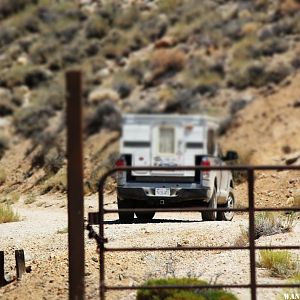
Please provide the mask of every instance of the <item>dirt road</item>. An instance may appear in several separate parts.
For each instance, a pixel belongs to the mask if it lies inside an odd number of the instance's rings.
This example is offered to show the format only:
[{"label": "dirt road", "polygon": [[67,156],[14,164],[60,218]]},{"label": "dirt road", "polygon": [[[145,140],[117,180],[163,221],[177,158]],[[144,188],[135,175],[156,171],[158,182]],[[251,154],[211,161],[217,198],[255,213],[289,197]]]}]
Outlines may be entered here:
[{"label": "dirt road", "polygon": [[[27,264],[32,266],[32,272],[24,277],[21,282],[17,282],[0,289],[0,299],[67,299],[68,286],[67,235],[65,231],[67,224],[67,213],[65,208],[50,207],[46,208],[28,207],[21,203],[15,206],[24,219],[21,223],[0,224],[0,244],[7,254],[6,270],[9,274],[13,274],[13,250],[17,248],[24,248],[26,256]],[[157,277],[175,277],[188,276],[201,278],[211,282],[230,284],[240,283],[246,285],[249,281],[249,260],[247,251],[195,251],[120,253],[119,252],[106,254],[107,265],[106,270],[107,283],[111,285],[135,285],[140,284],[147,279]],[[206,246],[217,246],[233,245],[240,234],[240,227],[246,227],[248,223],[247,215],[236,215],[232,222],[201,222],[200,213],[182,213],[166,214],[158,213],[152,223],[145,224],[137,223],[127,225],[119,223],[116,214],[107,216],[105,228],[106,236],[109,241],[108,246],[114,247],[137,246],[171,246],[180,247],[201,245]],[[98,294],[98,276],[99,264],[94,241],[86,239],[86,285],[87,299],[95,299]],[[280,244],[297,244],[300,230],[298,223],[293,232],[258,239],[259,245]],[[283,280],[271,278],[267,270],[257,268],[259,283],[284,282]],[[108,293],[107,299],[135,299],[135,292]],[[259,299],[275,299],[281,290],[265,290],[259,292]],[[86,198],[86,210],[96,210],[97,206],[96,196]],[[249,290],[234,290],[240,299],[250,299]],[[115,207],[115,197],[111,195],[106,197],[107,207]],[[55,203],[55,196],[47,201]]]}]

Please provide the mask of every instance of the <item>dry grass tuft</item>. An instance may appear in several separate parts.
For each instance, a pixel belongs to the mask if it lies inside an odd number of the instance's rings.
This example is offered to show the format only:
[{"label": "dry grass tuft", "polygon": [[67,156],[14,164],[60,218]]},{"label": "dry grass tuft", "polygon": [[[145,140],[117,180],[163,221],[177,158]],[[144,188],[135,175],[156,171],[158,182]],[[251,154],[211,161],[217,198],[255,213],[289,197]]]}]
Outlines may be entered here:
[{"label": "dry grass tuft", "polygon": [[0,224],[3,223],[13,222],[20,221],[20,217],[18,213],[14,212],[12,208],[9,205],[5,204],[0,204]]},{"label": "dry grass tuft", "polygon": [[273,250],[261,250],[260,253],[259,266],[265,268],[269,269],[271,271],[271,275],[277,277],[287,278],[298,275],[299,273],[299,265],[296,260],[290,252],[286,250],[281,250],[277,251]]}]

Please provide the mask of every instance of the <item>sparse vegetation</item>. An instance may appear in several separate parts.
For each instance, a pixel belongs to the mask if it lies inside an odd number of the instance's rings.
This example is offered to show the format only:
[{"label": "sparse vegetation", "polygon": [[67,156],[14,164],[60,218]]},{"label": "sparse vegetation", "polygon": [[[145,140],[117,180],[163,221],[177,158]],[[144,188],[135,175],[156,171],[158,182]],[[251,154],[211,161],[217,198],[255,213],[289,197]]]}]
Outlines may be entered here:
[{"label": "sparse vegetation", "polygon": [[6,180],[6,173],[4,169],[2,168],[0,168],[0,185],[4,183]]},{"label": "sparse vegetation", "polygon": [[49,117],[53,116],[54,112],[48,107],[38,106],[31,106],[29,107],[20,109],[15,113],[14,118],[14,124],[16,128],[17,132],[21,133],[25,137],[29,138],[33,138],[37,135],[41,133],[47,126]]},{"label": "sparse vegetation", "polygon": [[[0,159],[1,159],[8,147],[8,139],[4,136],[0,136]],[[0,181],[1,183],[1,179]]]},{"label": "sparse vegetation", "polygon": [[58,232],[55,233],[60,234],[64,234],[68,233],[68,227],[63,228],[56,231]]},{"label": "sparse vegetation", "polygon": [[4,203],[5,204],[10,205],[14,204],[18,202],[20,198],[20,193],[16,192],[11,192],[11,193],[0,197],[0,203]]},{"label": "sparse vegetation", "polygon": [[89,38],[98,38],[100,39],[104,37],[107,33],[109,29],[109,26],[108,21],[99,16],[94,16],[96,17],[92,17],[88,22],[86,28],[86,37]]},{"label": "sparse vegetation", "polygon": [[6,204],[1,204],[0,202],[0,224],[3,223],[13,222],[20,221],[20,217],[18,213],[14,212],[12,208],[10,206]]},{"label": "sparse vegetation", "polygon": [[270,270],[272,276],[278,277],[287,278],[298,275],[299,277],[300,266],[293,254],[286,250],[281,250],[277,251],[273,250],[261,250],[259,258],[259,266]]},{"label": "sparse vegetation", "polygon": [[26,205],[29,205],[35,202],[36,202],[36,197],[35,195],[31,193],[32,194],[27,195],[27,196],[24,201],[25,206]]},{"label": "sparse vegetation", "polygon": [[45,181],[42,185],[41,190],[41,194],[45,194],[51,191],[54,192],[62,192],[62,193],[66,192],[67,188],[67,179],[66,170],[65,168],[61,168],[56,174]]},{"label": "sparse vegetation", "polygon": [[[285,215],[279,213],[269,212],[261,212],[256,214],[255,221],[255,240],[263,236],[268,236],[281,233],[290,232],[294,228],[296,219],[297,217],[296,213],[285,214]],[[248,229],[244,228],[245,227],[240,227],[240,235],[236,239],[234,244],[237,246],[246,246],[249,241],[249,234]]]},{"label": "sparse vegetation", "polygon": [[[195,289],[196,290],[190,289],[186,290],[174,289],[153,289],[149,290],[145,289],[138,290],[137,296],[137,300],[148,300],[152,299],[169,300],[186,300],[190,299],[205,300],[211,300],[213,299],[218,300],[225,299],[230,300],[234,300],[238,298],[231,293],[223,290],[207,289]],[[207,282],[202,280],[191,278],[170,278],[168,279],[150,279],[143,285],[147,286],[162,285],[172,286],[177,285],[204,285],[208,284]]]},{"label": "sparse vegetation", "polygon": [[291,231],[295,225],[295,218],[296,214],[294,213],[286,215],[278,214],[280,213],[266,212],[261,212],[256,215],[255,224],[255,237],[258,238],[261,236],[267,236]]},{"label": "sparse vegetation", "polygon": [[248,245],[249,243],[249,236],[248,229],[244,228],[245,227],[240,226],[240,233],[235,240],[234,245],[234,246],[239,247],[244,247]]}]

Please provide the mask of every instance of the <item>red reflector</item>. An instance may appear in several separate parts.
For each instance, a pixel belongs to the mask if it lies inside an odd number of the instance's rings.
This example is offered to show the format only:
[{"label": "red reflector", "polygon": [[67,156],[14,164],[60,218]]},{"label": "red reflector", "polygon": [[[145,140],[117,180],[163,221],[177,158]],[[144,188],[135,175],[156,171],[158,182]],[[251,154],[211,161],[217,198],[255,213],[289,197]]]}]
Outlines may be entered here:
[{"label": "red reflector", "polygon": [[117,168],[118,167],[122,167],[126,165],[126,163],[124,159],[118,159],[115,164]]},{"label": "red reflector", "polygon": [[211,165],[209,160],[205,160],[201,161],[201,166],[208,167]]}]

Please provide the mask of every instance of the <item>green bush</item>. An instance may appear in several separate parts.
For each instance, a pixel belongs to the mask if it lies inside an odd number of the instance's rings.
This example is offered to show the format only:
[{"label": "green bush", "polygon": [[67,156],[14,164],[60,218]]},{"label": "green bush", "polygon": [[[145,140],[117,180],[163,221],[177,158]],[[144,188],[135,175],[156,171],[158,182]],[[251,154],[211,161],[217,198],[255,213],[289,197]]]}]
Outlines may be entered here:
[{"label": "green bush", "polygon": [[[175,288],[171,289],[157,289],[142,289],[138,290],[137,296],[137,300],[184,300],[188,299],[207,300],[237,300],[236,296],[228,292],[223,290],[211,289],[179,289]],[[205,281],[194,278],[172,278],[168,279],[152,279],[147,281],[144,286],[157,286],[192,285],[205,285],[209,284]]]}]

